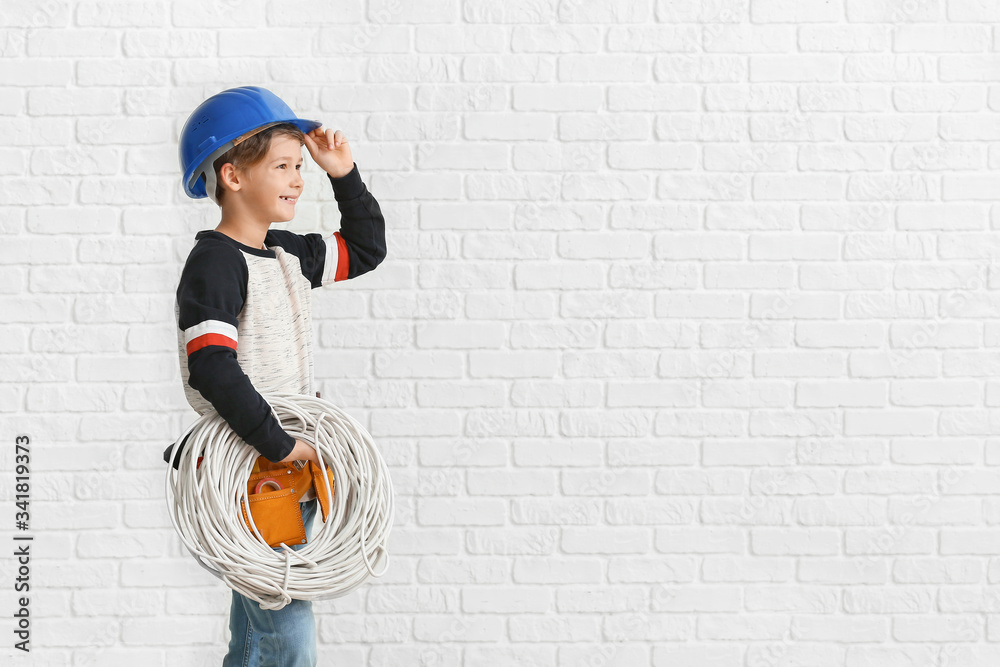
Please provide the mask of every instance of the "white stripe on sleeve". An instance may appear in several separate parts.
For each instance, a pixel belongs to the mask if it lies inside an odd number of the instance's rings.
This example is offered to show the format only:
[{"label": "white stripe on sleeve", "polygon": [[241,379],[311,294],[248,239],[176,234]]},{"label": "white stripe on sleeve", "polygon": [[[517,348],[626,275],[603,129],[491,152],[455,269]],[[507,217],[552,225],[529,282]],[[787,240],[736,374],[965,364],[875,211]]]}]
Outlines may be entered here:
[{"label": "white stripe on sleeve", "polygon": [[202,335],[211,333],[223,335],[237,342],[237,328],[234,326],[225,322],[216,320],[206,320],[184,330],[184,341],[186,345],[196,338]]},{"label": "white stripe on sleeve", "polygon": [[322,286],[332,283],[335,277],[339,260],[339,250],[336,235],[332,234],[324,239],[326,246],[326,253],[324,270],[321,282]]}]

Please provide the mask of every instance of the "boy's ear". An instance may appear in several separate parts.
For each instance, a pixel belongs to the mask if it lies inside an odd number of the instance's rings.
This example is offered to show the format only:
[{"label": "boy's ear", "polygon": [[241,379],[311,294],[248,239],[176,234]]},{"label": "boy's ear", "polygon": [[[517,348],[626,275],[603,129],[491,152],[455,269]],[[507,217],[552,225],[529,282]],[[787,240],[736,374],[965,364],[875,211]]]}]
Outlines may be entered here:
[{"label": "boy's ear", "polygon": [[220,183],[222,187],[231,191],[235,191],[239,189],[239,187],[233,187],[234,183],[238,186],[241,175],[232,163],[226,162],[220,169]]}]

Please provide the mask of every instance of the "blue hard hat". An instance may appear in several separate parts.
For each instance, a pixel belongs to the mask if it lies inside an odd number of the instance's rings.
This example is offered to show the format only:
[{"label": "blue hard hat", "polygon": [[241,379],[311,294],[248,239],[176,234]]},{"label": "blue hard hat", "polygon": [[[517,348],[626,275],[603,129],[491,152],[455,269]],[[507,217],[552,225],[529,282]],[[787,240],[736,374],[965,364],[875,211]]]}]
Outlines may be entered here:
[{"label": "blue hard hat", "polygon": [[292,123],[305,133],[321,126],[322,122],[298,118],[282,100],[269,90],[256,86],[244,86],[225,90],[205,100],[193,111],[181,130],[179,142],[179,154],[185,194],[194,199],[209,197],[215,200],[215,174],[213,164],[218,157],[254,134],[278,123]]}]

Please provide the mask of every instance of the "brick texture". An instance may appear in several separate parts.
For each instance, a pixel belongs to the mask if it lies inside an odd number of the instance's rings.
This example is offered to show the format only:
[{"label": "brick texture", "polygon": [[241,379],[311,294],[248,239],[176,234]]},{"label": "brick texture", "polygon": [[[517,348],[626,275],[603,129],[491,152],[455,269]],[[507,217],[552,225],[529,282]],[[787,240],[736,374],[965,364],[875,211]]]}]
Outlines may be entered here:
[{"label": "brick texture", "polygon": [[[30,657],[13,650],[7,629],[0,662],[17,665],[218,665],[226,649],[229,590],[197,565],[173,531],[164,502],[162,449],[195,419],[180,388],[173,317],[174,288],[195,233],[219,223],[214,204],[186,199],[178,181],[177,137],[189,112],[208,95],[236,85],[266,85],[302,116],[346,132],[362,176],[386,214],[388,258],[370,275],[313,292],[317,388],[367,426],[390,465],[397,496],[389,572],[345,598],[315,603],[322,664],[569,667],[987,665],[1000,663],[1000,473],[1000,327],[1000,234],[1000,4],[991,0],[372,0],[368,2],[0,1],[0,235],[0,428],[1,498],[13,508],[14,433],[32,436],[33,644]],[[304,147],[306,190],[288,230],[330,232],[340,227],[335,199]],[[10,627],[14,562],[4,556],[1,607]],[[13,523],[3,524],[0,539],[12,544]]]}]

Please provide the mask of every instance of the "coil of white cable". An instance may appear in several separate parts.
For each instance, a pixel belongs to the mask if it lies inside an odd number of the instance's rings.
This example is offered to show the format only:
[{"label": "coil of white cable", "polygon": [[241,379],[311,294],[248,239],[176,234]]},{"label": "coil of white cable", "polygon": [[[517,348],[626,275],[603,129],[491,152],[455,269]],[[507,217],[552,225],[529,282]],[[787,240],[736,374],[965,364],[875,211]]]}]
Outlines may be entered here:
[{"label": "coil of white cable", "polygon": [[[171,453],[178,466],[169,465],[166,480],[166,499],[171,520],[183,542],[199,564],[241,594],[258,602],[262,609],[281,609],[293,599],[320,600],[341,597],[362,585],[371,576],[380,577],[388,567],[387,545],[394,513],[393,492],[387,466],[367,431],[352,417],[328,401],[317,397],[288,393],[267,393],[263,396],[287,433],[312,445],[322,462],[323,475],[314,482],[324,485],[332,501],[326,523],[318,510],[309,543],[297,551],[285,545],[279,552],[266,545],[250,515],[252,531],[243,519],[240,499],[246,500],[248,479],[259,452],[240,438],[214,409],[193,423],[179,441],[188,440],[180,453]],[[325,467],[331,467],[334,480],[329,480]]]}]

